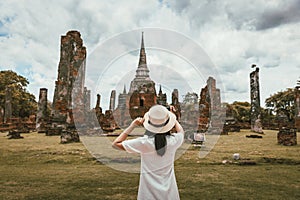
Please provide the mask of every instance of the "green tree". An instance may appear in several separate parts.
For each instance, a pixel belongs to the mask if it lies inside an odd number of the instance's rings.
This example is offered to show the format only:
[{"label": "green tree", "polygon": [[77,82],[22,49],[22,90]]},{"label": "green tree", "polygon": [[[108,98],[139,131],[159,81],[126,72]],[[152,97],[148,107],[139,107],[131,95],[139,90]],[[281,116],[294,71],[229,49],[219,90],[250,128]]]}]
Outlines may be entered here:
[{"label": "green tree", "polygon": [[7,71],[0,71],[0,108],[4,109],[5,107],[5,91],[7,87],[10,87],[12,92],[12,115],[15,117],[27,117],[32,114],[36,114],[37,107],[37,103],[35,99],[35,96],[29,93],[26,89],[27,85],[29,84],[28,80],[24,77],[10,70],[5,70]]},{"label": "green tree", "polygon": [[238,122],[250,122],[250,110],[251,106],[249,102],[240,102],[236,101],[231,104],[227,104],[227,115],[234,117]]},{"label": "green tree", "polygon": [[275,114],[275,115],[284,114],[287,116],[290,121],[294,119],[294,115],[295,105],[294,106],[295,96],[294,89],[290,88],[286,89],[288,90],[277,92],[277,93],[272,95],[264,101],[267,108],[269,108],[271,112]]}]

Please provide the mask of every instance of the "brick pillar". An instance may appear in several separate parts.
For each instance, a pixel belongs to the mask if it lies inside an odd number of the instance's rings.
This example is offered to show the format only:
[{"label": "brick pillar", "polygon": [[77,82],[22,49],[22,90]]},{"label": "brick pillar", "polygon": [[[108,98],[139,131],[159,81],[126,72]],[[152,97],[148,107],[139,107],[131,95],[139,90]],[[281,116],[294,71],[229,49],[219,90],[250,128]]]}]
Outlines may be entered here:
[{"label": "brick pillar", "polygon": [[36,123],[36,128],[38,133],[45,133],[46,131],[46,124],[47,126],[49,114],[47,108],[47,89],[45,88],[40,88],[39,99],[38,103],[38,107]]},{"label": "brick pillar", "polygon": [[110,103],[109,110],[114,111],[115,107],[115,104],[116,92],[117,91],[113,90],[112,89],[110,99]]},{"label": "brick pillar", "polygon": [[[251,123],[251,131],[258,133],[263,133],[261,121],[260,116],[261,118],[260,102],[260,98],[259,79],[259,69],[257,66],[256,69],[250,73],[250,86],[251,92],[250,90],[251,104],[251,109],[250,113]],[[252,67],[255,67],[257,65],[252,65]]]}]

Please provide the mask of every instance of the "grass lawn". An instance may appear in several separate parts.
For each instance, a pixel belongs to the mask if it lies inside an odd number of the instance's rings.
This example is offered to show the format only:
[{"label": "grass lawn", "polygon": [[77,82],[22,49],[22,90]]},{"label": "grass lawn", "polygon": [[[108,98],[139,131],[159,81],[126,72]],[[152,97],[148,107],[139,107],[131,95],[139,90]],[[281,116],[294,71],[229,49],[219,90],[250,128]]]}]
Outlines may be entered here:
[{"label": "grass lawn", "polygon": [[[190,146],[186,152],[176,161],[175,166],[176,176],[181,198],[186,200],[199,199],[281,199],[300,199],[300,145],[292,146],[282,146],[277,144],[277,131],[265,131],[263,139],[249,138],[244,137],[252,133],[246,130],[236,133],[231,133],[225,136],[221,136],[212,150],[203,158],[199,158],[199,150]],[[120,199],[136,199],[138,186],[139,174],[126,172],[126,168],[121,171],[112,168],[106,163],[97,161],[89,152],[82,143],[64,144],[59,144],[60,140],[58,136],[48,136],[36,133],[22,134],[25,139],[8,140],[5,133],[0,133],[0,199]],[[233,153],[239,153],[241,157],[241,162],[252,161],[257,165],[241,165],[232,160]],[[114,138],[96,138],[100,141]],[[110,151],[110,145],[102,147]],[[221,162],[225,160],[229,161],[225,165]],[[298,132],[298,144],[300,141]],[[210,141],[210,136],[206,137]],[[131,165],[123,165],[127,167]]]}]

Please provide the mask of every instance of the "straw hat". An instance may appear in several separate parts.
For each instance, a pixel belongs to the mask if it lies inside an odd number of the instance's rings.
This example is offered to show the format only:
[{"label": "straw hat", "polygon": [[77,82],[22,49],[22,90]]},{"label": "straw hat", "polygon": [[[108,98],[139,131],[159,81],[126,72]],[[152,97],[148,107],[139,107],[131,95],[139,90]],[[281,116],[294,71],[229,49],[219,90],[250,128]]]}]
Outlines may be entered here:
[{"label": "straw hat", "polygon": [[147,113],[145,113],[144,118],[145,119],[143,124],[145,128],[146,129],[151,132],[156,133],[165,133],[169,131],[174,127],[176,120],[176,116],[165,107],[160,105],[155,105],[151,107]]}]

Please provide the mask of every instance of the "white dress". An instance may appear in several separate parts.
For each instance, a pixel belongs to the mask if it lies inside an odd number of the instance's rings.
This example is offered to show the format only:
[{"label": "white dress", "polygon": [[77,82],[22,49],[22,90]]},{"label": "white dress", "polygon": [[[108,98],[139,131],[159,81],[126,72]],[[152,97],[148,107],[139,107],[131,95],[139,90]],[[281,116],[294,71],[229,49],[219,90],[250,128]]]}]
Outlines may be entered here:
[{"label": "white dress", "polygon": [[167,148],[165,153],[163,156],[159,156],[156,152],[154,142],[154,137],[145,136],[138,138],[130,140],[123,141],[122,144],[126,151],[130,153],[137,153],[141,154],[141,167],[140,180],[138,194],[138,200],[157,200],[155,199],[163,200],[175,200],[180,199],[175,176],[174,167],[175,151],[180,147],[183,142],[184,138],[184,133],[175,133],[167,137]]}]

